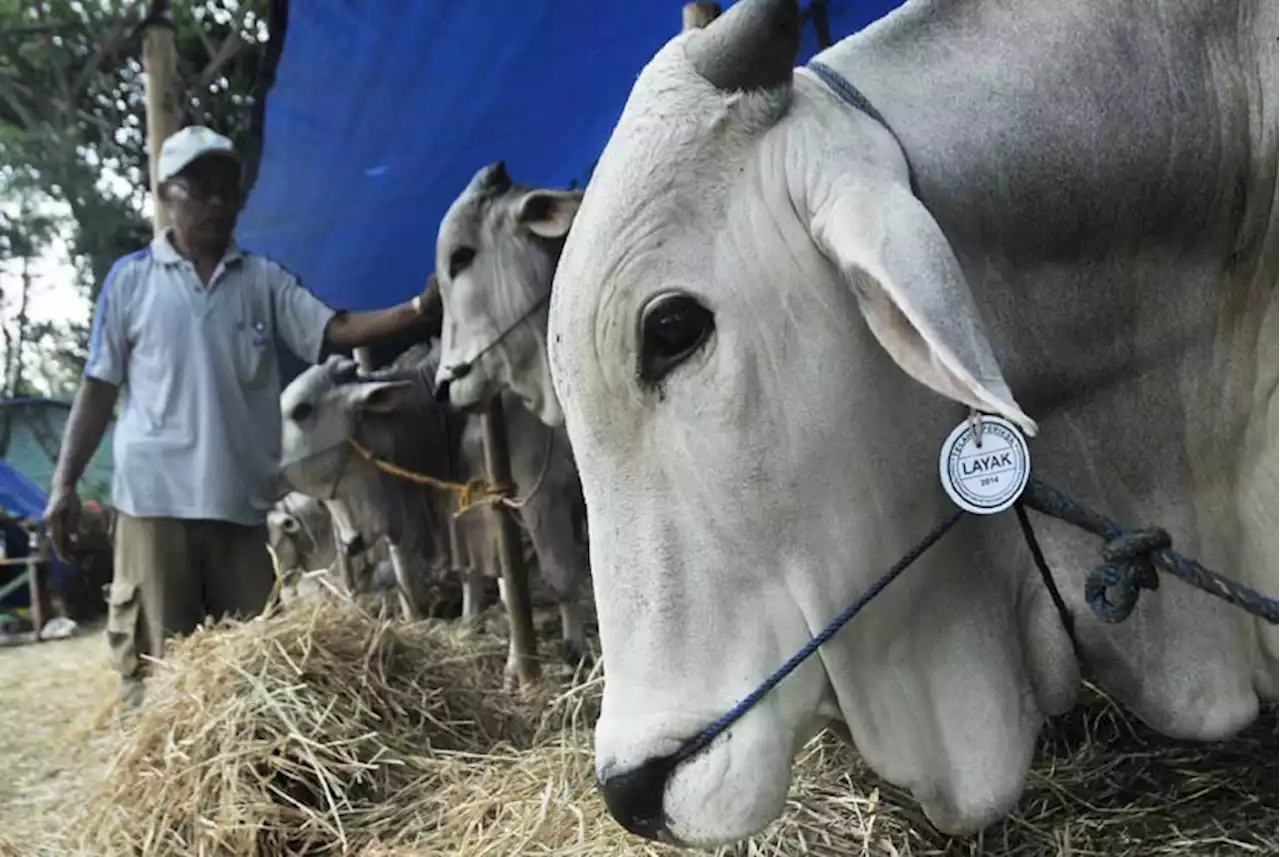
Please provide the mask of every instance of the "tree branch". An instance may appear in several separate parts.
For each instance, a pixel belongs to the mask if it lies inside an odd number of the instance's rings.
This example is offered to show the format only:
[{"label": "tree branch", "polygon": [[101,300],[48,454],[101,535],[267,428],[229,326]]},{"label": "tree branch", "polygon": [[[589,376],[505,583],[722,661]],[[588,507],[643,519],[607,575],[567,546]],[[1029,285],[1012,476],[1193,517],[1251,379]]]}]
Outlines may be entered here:
[{"label": "tree branch", "polygon": [[9,107],[23,129],[29,130],[33,128],[35,124],[33,115],[22,102],[14,88],[13,84],[0,77],[0,96]]},{"label": "tree branch", "polygon": [[106,39],[100,43],[97,49],[78,74],[73,84],[72,94],[74,98],[78,99],[103,63],[115,55],[131,37],[134,23],[131,19],[135,16],[136,10],[140,7],[142,0],[133,0],[121,15],[116,25]]},{"label": "tree branch", "polygon": [[65,23],[63,24],[39,24],[12,26],[0,29],[0,39],[5,39],[33,35],[52,35],[76,32],[87,35],[88,29],[81,23]]},{"label": "tree branch", "polygon": [[245,23],[251,11],[246,3],[232,23],[229,35],[218,48],[216,53],[211,53],[211,61],[197,78],[197,85],[203,94],[219,73],[220,69],[238,53],[244,44],[242,35]]},{"label": "tree branch", "polygon": [[[62,131],[69,123],[69,117],[73,107],[74,100],[70,90],[62,61],[62,53],[51,44],[55,49],[50,55],[55,58],[49,64],[53,71],[64,100],[63,110],[64,116],[60,116],[59,121],[54,124]],[[34,6],[41,23],[47,25],[45,4],[37,2]],[[52,35],[49,40],[52,42]]]}]

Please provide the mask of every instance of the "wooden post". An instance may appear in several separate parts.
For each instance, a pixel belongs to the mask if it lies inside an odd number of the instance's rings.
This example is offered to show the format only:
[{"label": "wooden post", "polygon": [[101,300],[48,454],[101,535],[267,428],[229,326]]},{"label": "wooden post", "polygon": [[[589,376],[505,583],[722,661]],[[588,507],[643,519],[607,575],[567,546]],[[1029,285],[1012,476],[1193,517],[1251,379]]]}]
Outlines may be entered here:
[{"label": "wooden post", "polygon": [[705,27],[721,14],[722,10],[720,4],[713,2],[689,2],[684,5],[682,11],[682,31]]},{"label": "wooden post", "polygon": [[[512,646],[517,662],[517,677],[521,685],[527,686],[537,679],[540,671],[536,658],[536,643],[533,626],[531,600],[518,527],[511,510],[503,505],[491,505],[490,512],[496,525],[497,551],[511,632]],[[495,396],[482,418],[485,444],[485,457],[488,479],[491,485],[505,486],[511,484],[511,475],[505,421],[500,396]]]},{"label": "wooden post", "polygon": [[153,195],[153,235],[159,236],[168,227],[168,218],[156,195],[158,184],[156,178],[160,151],[164,141],[178,130],[180,115],[176,53],[174,45],[174,27],[171,16],[169,0],[152,0],[151,8],[145,24],[143,51],[143,65],[145,78],[147,133],[150,178]]},{"label": "wooden post", "polygon": [[43,626],[52,618],[52,605],[48,584],[43,571],[43,565],[45,552],[42,538],[38,539],[33,531],[27,530],[26,535],[28,539],[28,554],[26,558],[26,565],[28,577],[28,588],[31,604],[31,617],[34,630],[34,640],[42,640]]}]

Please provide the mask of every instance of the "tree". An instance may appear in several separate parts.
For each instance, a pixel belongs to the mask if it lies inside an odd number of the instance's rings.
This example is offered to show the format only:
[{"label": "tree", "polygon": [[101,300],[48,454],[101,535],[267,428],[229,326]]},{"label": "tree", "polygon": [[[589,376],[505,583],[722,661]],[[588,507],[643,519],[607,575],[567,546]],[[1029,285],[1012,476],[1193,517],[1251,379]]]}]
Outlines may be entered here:
[{"label": "tree", "polygon": [[[141,27],[152,5],[139,0],[0,0],[0,188],[25,188],[36,200],[66,205],[72,258],[87,300],[94,300],[113,261],[151,239],[145,206],[149,191],[145,129],[145,81],[141,59]],[[268,0],[199,0],[175,5],[173,12],[179,76],[186,91],[184,124],[207,123],[231,137],[244,152],[257,149],[254,113],[268,37],[265,16]],[[84,353],[75,348],[55,350],[70,361],[71,377],[78,376]],[[36,342],[66,335],[83,342],[83,332],[46,328],[36,335]],[[6,227],[34,235],[30,225]]]}]

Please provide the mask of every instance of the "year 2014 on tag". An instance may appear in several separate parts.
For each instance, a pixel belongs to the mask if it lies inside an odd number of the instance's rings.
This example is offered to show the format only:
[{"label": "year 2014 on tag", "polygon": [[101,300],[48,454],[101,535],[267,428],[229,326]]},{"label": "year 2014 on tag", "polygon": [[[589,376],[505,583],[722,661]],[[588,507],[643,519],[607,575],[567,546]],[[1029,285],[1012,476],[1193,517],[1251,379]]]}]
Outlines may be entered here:
[{"label": "year 2014 on tag", "polygon": [[945,491],[960,508],[975,514],[990,515],[1005,511],[1014,504],[1027,484],[1030,472],[1030,456],[1025,438],[1015,425],[998,416],[982,414],[967,419],[954,429],[942,446],[939,461],[939,476]]}]

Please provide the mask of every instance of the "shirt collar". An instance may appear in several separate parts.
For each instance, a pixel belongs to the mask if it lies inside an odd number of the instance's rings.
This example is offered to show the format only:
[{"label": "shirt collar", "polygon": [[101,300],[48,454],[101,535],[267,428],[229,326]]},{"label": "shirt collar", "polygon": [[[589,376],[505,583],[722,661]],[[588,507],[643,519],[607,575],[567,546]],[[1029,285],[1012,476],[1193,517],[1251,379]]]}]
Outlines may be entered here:
[{"label": "shirt collar", "polygon": [[[181,263],[185,260],[172,244],[171,237],[171,229],[166,229],[164,232],[154,238],[150,245],[152,257],[163,264],[170,265]],[[243,259],[243,253],[233,237],[227,248],[221,261],[223,265]]]}]

